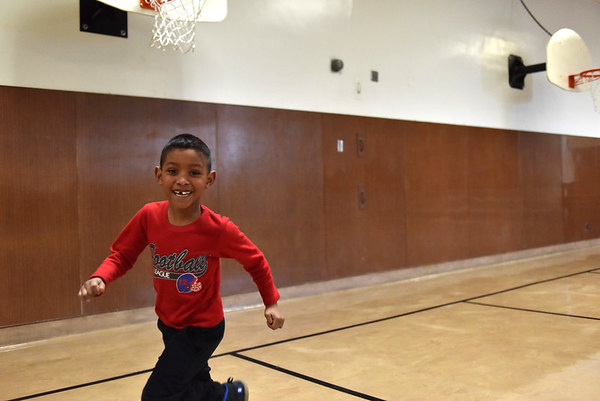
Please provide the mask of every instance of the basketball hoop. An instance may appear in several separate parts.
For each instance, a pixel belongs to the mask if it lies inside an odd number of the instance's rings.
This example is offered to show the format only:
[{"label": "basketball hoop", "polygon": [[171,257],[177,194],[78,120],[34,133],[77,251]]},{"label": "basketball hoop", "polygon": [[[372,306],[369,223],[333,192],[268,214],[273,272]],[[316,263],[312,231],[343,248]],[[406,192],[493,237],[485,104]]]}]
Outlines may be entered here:
[{"label": "basketball hoop", "polygon": [[151,46],[160,49],[164,49],[170,46],[179,51],[186,53],[195,48],[194,40],[196,22],[204,6],[206,0],[140,0],[141,7],[154,9],[156,12]]},{"label": "basketball hoop", "polygon": [[591,93],[594,103],[595,110],[600,113],[600,69],[590,69],[582,72],[578,74],[569,75],[568,80],[570,88],[574,88],[579,87],[583,89],[587,86]]}]

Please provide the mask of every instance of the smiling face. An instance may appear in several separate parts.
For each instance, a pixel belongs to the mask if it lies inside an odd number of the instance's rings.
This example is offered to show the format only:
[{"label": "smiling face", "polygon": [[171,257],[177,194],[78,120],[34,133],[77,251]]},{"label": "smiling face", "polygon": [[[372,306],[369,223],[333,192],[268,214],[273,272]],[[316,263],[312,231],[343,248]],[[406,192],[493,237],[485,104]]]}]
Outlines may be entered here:
[{"label": "smiling face", "polygon": [[193,149],[172,149],[167,153],[161,166],[155,168],[155,174],[158,182],[161,186],[169,203],[169,218],[172,224],[178,225],[189,224],[199,217],[201,213],[201,197],[203,193],[214,181],[216,173],[208,170],[206,158],[199,152]]}]

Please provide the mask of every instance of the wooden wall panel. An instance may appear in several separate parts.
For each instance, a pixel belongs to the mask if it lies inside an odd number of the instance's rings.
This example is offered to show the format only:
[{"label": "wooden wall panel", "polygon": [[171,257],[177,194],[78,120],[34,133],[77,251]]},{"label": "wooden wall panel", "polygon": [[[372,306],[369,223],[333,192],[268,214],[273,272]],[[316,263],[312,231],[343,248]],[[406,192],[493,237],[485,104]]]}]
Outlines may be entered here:
[{"label": "wooden wall panel", "polygon": [[565,239],[564,232],[562,194],[562,165],[556,161],[561,160],[561,137],[557,135],[549,135],[533,133],[519,133],[519,160],[521,183],[523,194],[523,214],[522,218],[523,230],[521,241],[523,248],[533,248],[563,243]]},{"label": "wooden wall panel", "polygon": [[469,209],[470,257],[475,257],[517,250],[522,249],[522,189],[520,183],[519,169],[518,136],[517,132],[477,128],[466,128],[469,135],[469,162],[468,166],[469,194]]},{"label": "wooden wall panel", "polygon": [[[271,265],[276,284],[281,287],[328,278],[324,265],[324,246],[322,156],[320,119],[318,114],[248,107],[220,106],[218,117],[218,159],[217,182],[219,182],[219,213],[230,217],[265,254]],[[248,274],[236,262],[224,260],[222,264],[223,272],[223,294],[257,291]]]},{"label": "wooden wall panel", "polygon": [[565,237],[568,242],[600,237],[600,232],[600,182],[600,173],[599,156],[600,142],[597,138],[564,137],[562,141],[562,170]]},{"label": "wooden wall panel", "polygon": [[[359,209],[359,185],[365,185],[366,181],[365,162],[359,159],[357,153],[357,135],[365,132],[362,118],[352,116],[324,115],[322,124],[323,128],[322,145],[323,149],[324,203],[324,215],[326,231],[326,263],[329,276],[335,278],[359,274],[366,262],[367,252],[363,239],[370,222],[363,210]],[[338,140],[343,147],[343,151],[337,151]],[[365,201],[370,205],[369,193]]]},{"label": "wooden wall panel", "polygon": [[[214,149],[216,142],[215,106],[196,103],[118,96],[79,94],[77,123],[78,145],[79,203],[81,253],[80,258],[81,282],[88,278],[109,253],[110,246],[123,227],[145,203],[163,199],[163,194],[154,177],[154,167],[159,164],[160,153],[165,143],[174,135],[185,132],[192,133],[202,138]],[[154,295],[150,254],[148,250],[141,254],[132,270],[109,286],[105,295],[89,303],[84,303],[84,313],[95,313],[154,305]],[[204,198],[209,207],[215,203],[215,195],[210,192]]]},{"label": "wooden wall panel", "polygon": [[[323,138],[325,205],[327,267],[332,278],[343,277],[399,268],[406,265],[406,232],[404,192],[404,134],[401,122],[380,119],[376,121],[367,118],[336,115],[323,115]],[[365,201],[364,206],[359,205],[359,189],[364,189]],[[364,152],[359,156],[359,135],[364,144]],[[337,150],[338,141],[343,141],[343,152]]]},{"label": "wooden wall panel", "polygon": [[468,162],[468,132],[465,127],[416,123],[407,123],[406,165],[407,239],[408,265],[414,266],[468,258],[470,254],[469,197]]},{"label": "wooden wall panel", "polygon": [[0,320],[1,326],[73,316],[79,314],[79,304],[76,300],[78,281],[77,196],[75,130],[75,104],[73,95],[69,93],[6,87],[0,87],[0,194]]},{"label": "wooden wall panel", "polygon": [[361,265],[358,274],[398,269],[407,265],[406,225],[405,172],[406,168],[405,129],[403,122],[386,119],[375,119],[369,118],[364,120],[364,154],[361,158],[365,160],[365,184],[366,204],[363,210],[367,221],[362,240],[366,251],[367,262]]}]

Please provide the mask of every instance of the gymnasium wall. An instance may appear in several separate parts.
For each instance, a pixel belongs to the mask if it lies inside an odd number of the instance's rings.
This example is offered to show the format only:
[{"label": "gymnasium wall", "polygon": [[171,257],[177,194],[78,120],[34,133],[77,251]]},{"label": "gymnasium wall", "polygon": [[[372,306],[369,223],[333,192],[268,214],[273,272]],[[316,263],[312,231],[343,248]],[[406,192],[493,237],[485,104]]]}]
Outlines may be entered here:
[{"label": "gymnasium wall", "polygon": [[[154,304],[149,252],[143,253],[134,268],[124,277],[111,284],[106,295],[90,303],[81,303],[76,295],[79,286],[106,256],[111,243],[126,222],[145,203],[163,198],[152,172],[163,144],[177,132],[193,132],[204,138],[215,151],[217,180],[204,199],[209,207],[232,218],[269,257],[277,285],[286,286],[596,238],[600,236],[599,139],[537,133],[301,111],[0,86],[0,149],[2,158],[0,212],[0,326],[4,326],[148,306]],[[223,262],[223,295],[254,291],[254,283],[236,262]],[[343,152],[338,151],[339,140],[343,141]]]},{"label": "gymnasium wall", "polygon": [[[570,94],[548,83],[543,72],[527,76],[524,91],[508,87],[507,60],[509,53],[520,55],[528,65],[544,62],[548,37],[535,23],[517,0],[480,1],[406,0],[229,0],[229,14],[224,22],[197,26],[196,50],[191,55],[149,48],[153,20],[129,13],[127,39],[80,32],[78,0],[21,0],[8,3],[0,15],[0,248],[0,327],[151,305],[153,297],[147,257],[142,256],[134,270],[110,287],[110,296],[82,305],[75,296],[78,286],[102,260],[116,234],[143,203],[162,198],[152,172],[162,145],[176,132],[190,131],[203,137],[217,152],[218,179],[206,198],[207,205],[232,218],[269,256],[278,285],[284,286],[595,238],[600,235],[598,165],[599,117],[588,94]],[[570,26],[586,40],[593,59],[598,63],[600,5],[594,0],[526,0],[529,7],[551,32]],[[223,265],[223,294],[251,291],[254,285],[240,268],[229,261]],[[328,68],[332,57],[344,59],[345,68],[334,74]],[[364,154],[357,156],[357,134],[364,140]],[[379,82],[370,81],[371,70],[379,71]],[[337,152],[338,139],[344,141],[344,152]]]},{"label": "gymnasium wall", "polygon": [[[128,18],[128,37],[124,38],[81,32],[79,28],[79,0],[20,0],[7,3],[0,17],[0,85],[64,90],[91,93],[114,94],[365,116],[470,126],[596,137],[600,136],[600,115],[594,111],[590,94],[565,92],[548,82],[544,73],[529,74],[523,91],[508,86],[508,55],[520,55],[528,66],[545,62],[548,36],[531,18],[518,0],[228,0],[228,16],[222,23],[202,23],[196,29],[196,50],[188,54],[149,48],[153,22],[151,17],[129,13]],[[566,27],[576,30],[587,43],[596,67],[600,67],[600,2],[593,0],[526,0],[528,7],[550,33]],[[329,63],[334,57],[343,59],[345,67],[339,74],[330,72]],[[370,81],[371,70],[379,71],[379,83]]]}]

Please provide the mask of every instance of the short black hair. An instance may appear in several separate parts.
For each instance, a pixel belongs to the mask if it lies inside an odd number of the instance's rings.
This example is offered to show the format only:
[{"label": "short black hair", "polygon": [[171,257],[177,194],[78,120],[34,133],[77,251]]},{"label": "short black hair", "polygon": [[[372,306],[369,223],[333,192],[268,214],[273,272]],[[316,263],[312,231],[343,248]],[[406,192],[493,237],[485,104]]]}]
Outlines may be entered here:
[{"label": "short black hair", "polygon": [[167,154],[174,149],[193,149],[200,153],[205,157],[207,165],[207,171],[211,172],[211,152],[209,147],[200,138],[188,133],[184,133],[176,136],[169,140],[162,150],[160,158],[160,167],[162,168],[164,162]]}]

